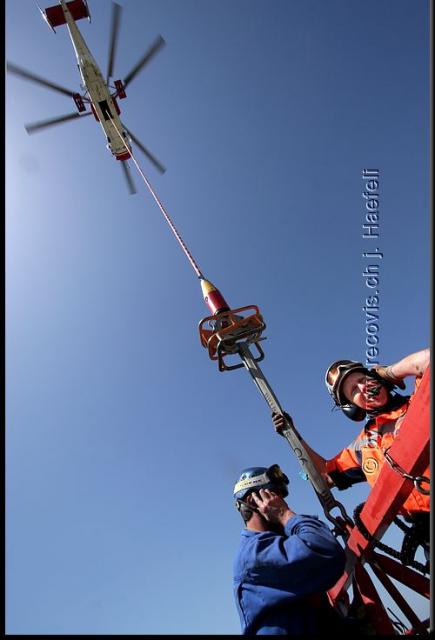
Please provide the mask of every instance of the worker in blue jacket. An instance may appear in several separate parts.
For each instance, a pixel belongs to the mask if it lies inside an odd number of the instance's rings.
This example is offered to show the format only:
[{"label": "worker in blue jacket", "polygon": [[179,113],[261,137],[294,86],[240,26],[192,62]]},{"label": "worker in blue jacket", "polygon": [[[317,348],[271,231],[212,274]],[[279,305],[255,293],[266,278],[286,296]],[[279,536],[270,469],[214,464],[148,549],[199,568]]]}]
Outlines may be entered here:
[{"label": "worker in blue jacket", "polygon": [[325,591],[334,585],[343,572],[345,563],[345,553],[327,526],[315,516],[296,514],[286,503],[288,479],[277,464],[270,467],[252,467],[243,471],[234,489],[236,505],[246,525],[241,535],[241,542],[234,564],[234,593],[243,635],[288,635],[326,633],[325,625],[332,621],[336,630],[341,627],[337,621],[338,615],[329,603]]}]

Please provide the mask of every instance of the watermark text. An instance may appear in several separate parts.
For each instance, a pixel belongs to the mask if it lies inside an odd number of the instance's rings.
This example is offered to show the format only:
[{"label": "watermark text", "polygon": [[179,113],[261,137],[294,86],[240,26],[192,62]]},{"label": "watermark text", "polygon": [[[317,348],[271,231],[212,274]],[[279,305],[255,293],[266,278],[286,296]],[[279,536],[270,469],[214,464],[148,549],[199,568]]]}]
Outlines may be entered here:
[{"label": "watermark text", "polygon": [[362,176],[364,187],[362,193],[364,204],[364,220],[362,226],[362,236],[368,247],[362,253],[366,265],[362,273],[364,279],[365,287],[370,290],[367,294],[363,308],[365,315],[365,346],[366,366],[378,365],[380,349],[379,341],[380,327],[380,283],[381,279],[380,270],[380,265],[384,255],[378,246],[372,247],[374,240],[379,241],[380,235],[380,215],[379,211],[380,205],[379,191],[380,181],[380,173],[378,169],[363,169]]}]

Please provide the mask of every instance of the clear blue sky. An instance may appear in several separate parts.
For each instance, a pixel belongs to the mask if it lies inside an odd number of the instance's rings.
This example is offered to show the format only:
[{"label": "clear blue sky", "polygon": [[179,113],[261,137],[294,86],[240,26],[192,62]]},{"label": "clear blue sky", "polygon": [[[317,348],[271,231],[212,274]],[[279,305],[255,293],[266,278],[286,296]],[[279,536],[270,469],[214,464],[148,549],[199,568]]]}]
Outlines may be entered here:
[{"label": "clear blue sky", "polygon": [[[232,488],[243,467],[279,463],[291,478],[289,503],[298,512],[323,514],[287,443],[274,433],[268,409],[245,370],[220,374],[199,343],[197,324],[207,313],[196,277],[133,166],[138,195],[128,196],[120,168],[106,149],[102,131],[93,118],[71,122],[28,137],[23,124],[74,111],[73,100],[9,75],[6,80],[6,420],[6,631],[10,634],[238,634],[240,629],[231,589],[232,562],[243,524],[232,502]],[[327,458],[351,441],[360,427],[332,409],[323,381],[325,368],[337,358],[365,359],[365,299],[370,293],[361,274],[368,263],[362,252],[381,249],[379,332],[380,361],[387,364],[429,345],[429,2],[417,0],[284,0],[125,0],[114,77],[124,77],[159,32],[168,44],[127,88],[128,99],[119,102],[125,124],[169,169],[161,177],[138,152],[137,157],[207,277],[218,286],[232,307],[258,303],[267,324],[263,371],[306,440]],[[6,59],[77,91],[80,80],[68,32],[60,26],[55,36],[41,18],[33,0],[6,1]],[[104,74],[106,69],[111,5],[109,1],[89,0],[92,21],[78,24]],[[379,168],[380,239],[362,238],[365,209],[361,171]],[[367,497],[366,484],[335,495],[350,511]],[[416,612],[426,616],[429,604],[410,594]],[[385,541],[399,542],[399,537],[388,531]]]}]

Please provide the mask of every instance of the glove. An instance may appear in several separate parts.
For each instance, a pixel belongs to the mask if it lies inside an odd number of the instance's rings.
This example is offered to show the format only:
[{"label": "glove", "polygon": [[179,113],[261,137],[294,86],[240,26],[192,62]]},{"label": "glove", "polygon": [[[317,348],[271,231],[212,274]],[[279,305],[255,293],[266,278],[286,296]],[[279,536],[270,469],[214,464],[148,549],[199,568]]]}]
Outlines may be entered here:
[{"label": "glove", "polygon": [[285,427],[286,425],[285,416],[286,418],[291,420],[289,421],[292,422],[290,416],[284,412],[283,414],[277,413],[273,412],[275,413],[272,413],[272,419],[275,429],[280,434]]},{"label": "glove", "polygon": [[391,384],[398,387],[403,390],[407,387],[403,380],[394,376],[391,371],[391,366],[380,366],[372,368],[378,375],[380,377]]},{"label": "glove", "polygon": [[286,419],[290,424],[292,428],[298,437],[302,439],[299,433],[295,427],[292,419],[287,412],[283,412],[283,414],[273,412],[272,415],[272,420],[274,424],[276,432],[280,434],[286,425]]}]

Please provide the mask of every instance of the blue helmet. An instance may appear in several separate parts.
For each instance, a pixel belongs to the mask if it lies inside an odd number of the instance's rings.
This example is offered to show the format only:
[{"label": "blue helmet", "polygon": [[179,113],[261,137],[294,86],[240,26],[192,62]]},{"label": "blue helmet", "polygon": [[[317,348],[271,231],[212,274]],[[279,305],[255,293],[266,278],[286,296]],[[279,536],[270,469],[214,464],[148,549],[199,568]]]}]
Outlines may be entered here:
[{"label": "blue helmet", "polygon": [[284,498],[288,495],[287,485],[289,484],[289,478],[283,473],[278,464],[275,464],[267,468],[265,467],[251,467],[243,470],[234,488],[233,494],[236,501],[245,499],[251,492],[263,489],[269,489],[276,492]]}]

